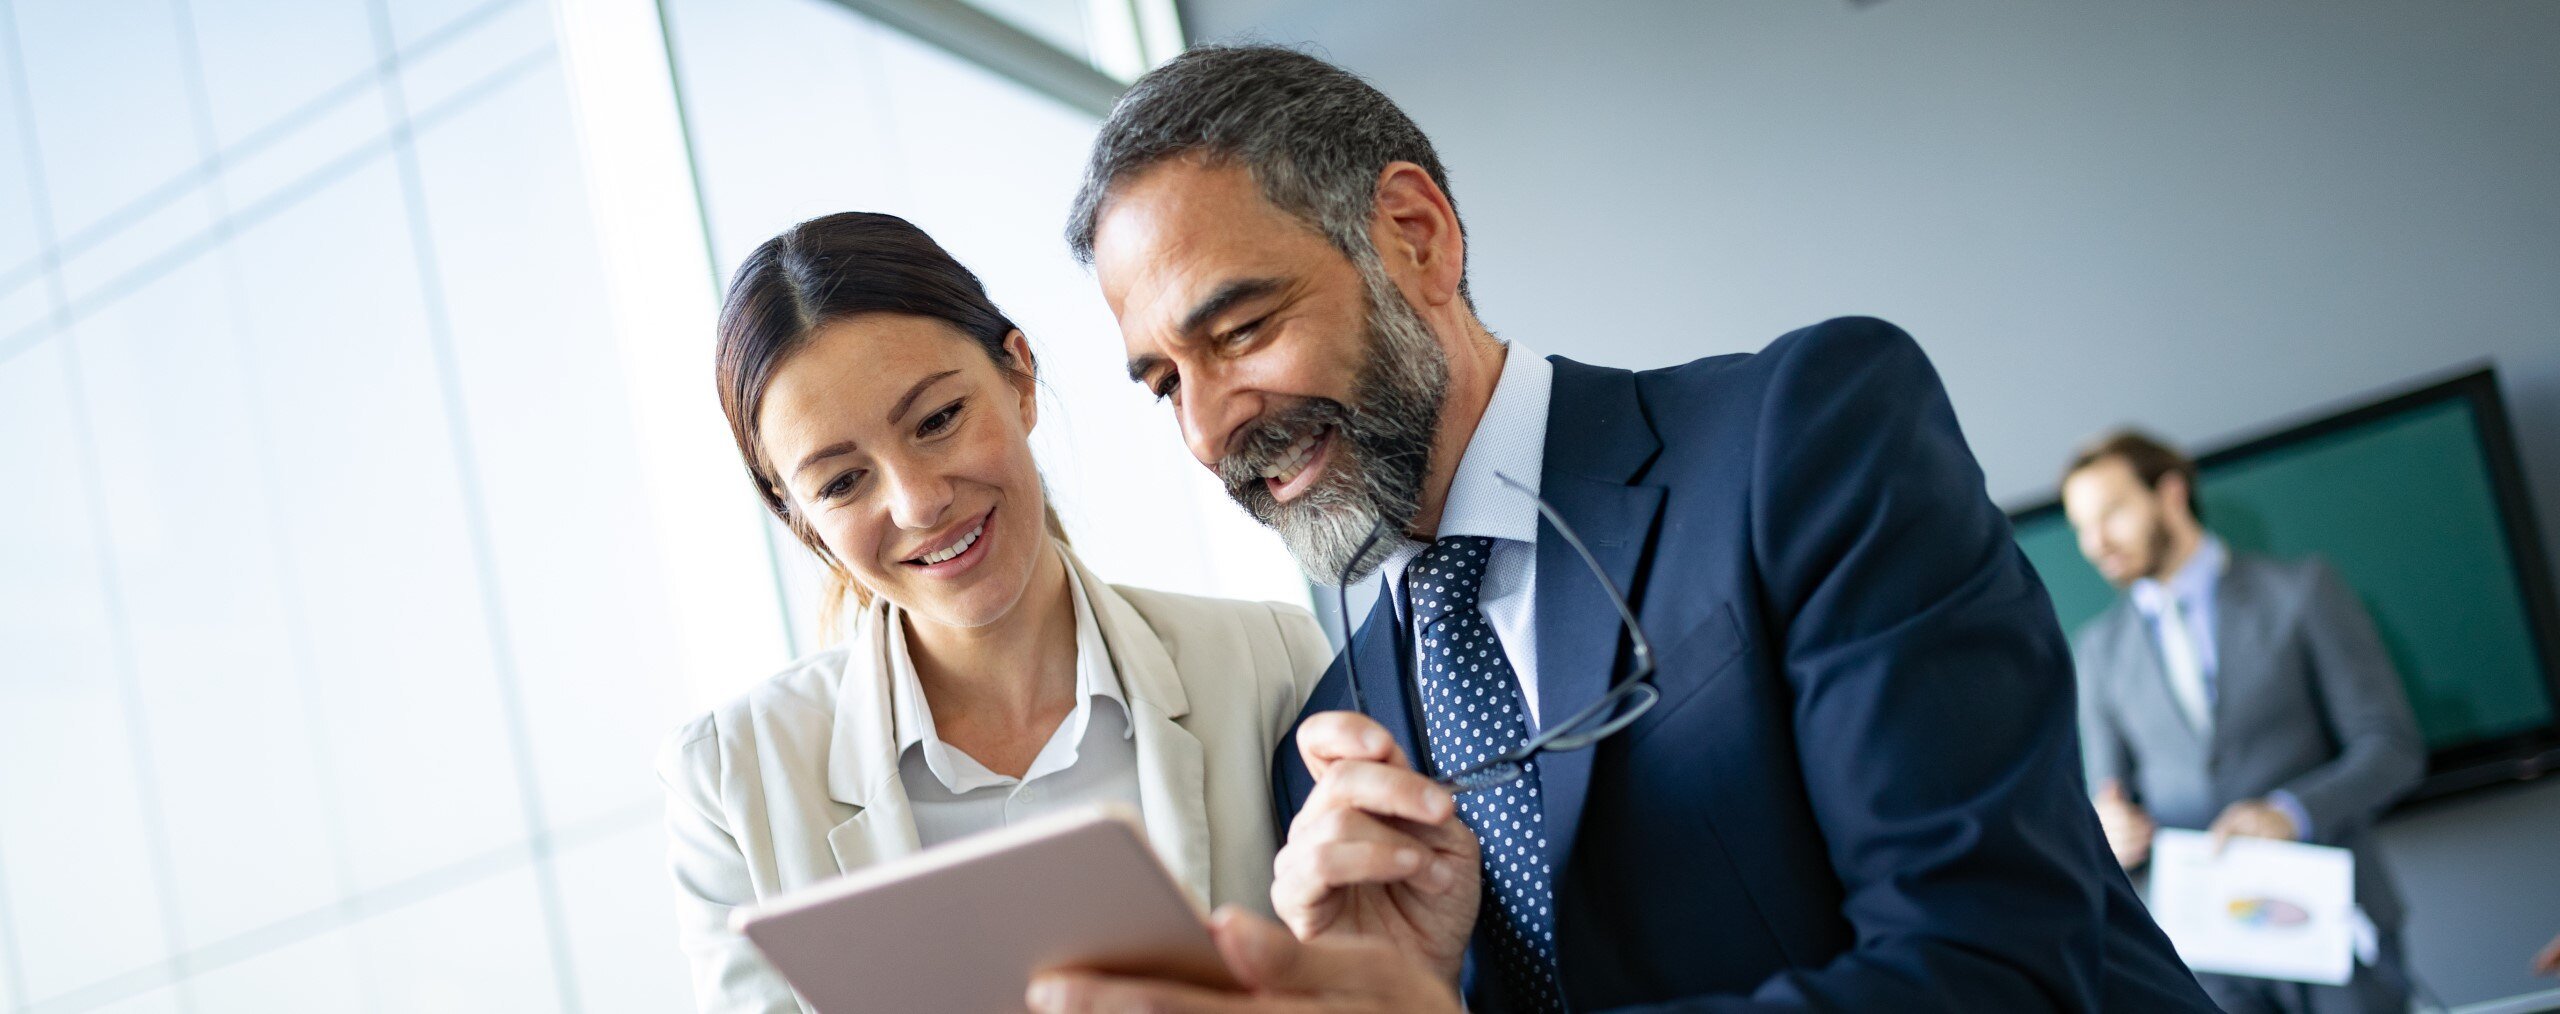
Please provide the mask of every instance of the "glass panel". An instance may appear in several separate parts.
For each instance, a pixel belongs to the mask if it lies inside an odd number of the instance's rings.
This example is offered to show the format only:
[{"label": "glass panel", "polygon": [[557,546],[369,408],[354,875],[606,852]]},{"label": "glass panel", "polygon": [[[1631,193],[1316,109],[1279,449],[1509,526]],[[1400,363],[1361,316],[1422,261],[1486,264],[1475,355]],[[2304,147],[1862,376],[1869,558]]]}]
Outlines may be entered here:
[{"label": "glass panel", "polygon": [[165,0],[21,0],[13,5],[38,144],[57,237],[69,241],[83,236],[112,214],[173,183],[202,163],[204,152],[183,68],[186,64],[174,8]]},{"label": "glass panel", "polygon": [[277,502],[287,532],[290,575],[303,601],[336,802],[344,816],[357,886],[378,888],[498,849],[526,834],[518,774],[462,492],[469,463],[456,460],[405,210],[391,165],[379,161],[240,234],[236,242],[255,390],[282,473]]},{"label": "glass panel", "polygon": [[224,153],[222,177],[225,198],[234,216],[261,217],[280,203],[296,200],[334,173],[344,172],[356,162],[385,156],[391,120],[378,81],[368,77],[362,85],[331,94],[325,102],[309,107],[259,135],[253,142],[233,147]]},{"label": "glass panel", "polygon": [[559,1010],[560,989],[552,968],[552,949],[543,933],[544,920],[530,866],[519,864],[504,873],[451,887],[423,900],[388,910],[357,926],[362,978],[373,990],[378,1010],[388,1014],[449,1014],[461,1011],[537,1012]]},{"label": "glass panel", "polygon": [[658,803],[652,760],[659,741],[680,718],[671,617],[662,598],[636,443],[607,325],[605,285],[582,187],[568,100],[556,63],[549,63],[418,138],[420,169],[477,470],[539,792],[550,822],[563,826]]},{"label": "glass panel", "polygon": [[371,1009],[359,968],[354,932],[336,929],[267,950],[239,961],[210,968],[188,978],[187,986],[195,1014],[340,1014],[345,1011]]},{"label": "glass panel", "polygon": [[906,172],[885,146],[889,128],[884,67],[872,25],[823,0],[667,0],[668,18],[720,276],[725,279],[755,246],[792,223],[836,211],[877,206],[906,192]]},{"label": "glass panel", "polygon": [[537,0],[388,0],[383,5],[397,47],[404,51],[416,46],[429,45],[465,29],[478,20],[520,6],[545,6]]},{"label": "glass panel", "polygon": [[[29,159],[18,91],[19,75],[7,19],[0,19],[0,293],[32,285],[38,277],[36,257],[40,252],[35,214],[37,206],[28,172]],[[0,315],[0,339],[14,331],[5,315]]]},{"label": "glass panel", "polygon": [[[962,0],[967,4],[1042,40],[1071,55],[1090,61],[1092,49],[1087,21],[1087,0]],[[1125,4],[1125,0],[1098,0],[1102,4],[1117,3]]]},{"label": "glass panel", "polygon": [[116,571],[164,828],[168,835],[183,940],[195,947],[328,905],[338,897],[337,862],[308,709],[310,675],[295,649],[295,606],[285,585],[264,447],[217,261],[200,260],[81,323],[79,343]]},{"label": "glass panel", "polygon": [[1120,81],[1132,81],[1149,68],[1179,52],[1183,44],[1172,0],[961,0],[965,3],[1038,39]]},{"label": "glass panel", "polygon": [[176,986],[163,986],[132,996],[87,1009],[92,1014],[179,1014],[186,1009],[180,1005]]},{"label": "glass panel", "polygon": [[[222,0],[120,6],[20,0],[37,93],[39,152],[22,151],[18,121],[1,119],[0,270],[0,806],[0,977],[0,1007],[117,995],[108,1009],[283,1010],[382,1006],[422,1010],[544,1009],[587,989],[592,1010],[683,1009],[687,993],[663,876],[651,753],[680,711],[657,543],[668,534],[651,527],[577,138],[545,3],[398,3],[390,9],[414,113],[415,178],[394,157],[367,0],[305,0],[279,29]],[[53,282],[36,268],[34,205],[21,167],[34,160],[73,189],[54,209],[101,222],[65,252],[77,340],[46,335]],[[582,957],[572,978],[537,881],[532,816],[574,843]],[[211,108],[227,210],[206,185],[196,102]],[[185,19],[196,21],[208,93],[187,94]],[[163,985],[173,951],[188,954],[188,981]]]},{"label": "glass panel", "polygon": [[414,118],[427,119],[452,104],[478,101],[474,90],[513,69],[545,57],[551,47],[548,5],[530,0],[516,0],[464,20],[416,52],[403,53],[400,76],[408,115]]},{"label": "glass panel", "polygon": [[24,993],[34,1002],[164,960],[170,952],[162,898],[153,875],[150,828],[113,633],[111,592],[99,568],[101,529],[83,468],[63,348],[57,339],[0,363],[0,508],[0,645],[6,645],[6,677],[0,677],[0,813],[0,850]]},{"label": "glass panel", "polygon": [[205,98],[217,145],[226,148],[310,106],[329,93],[370,84],[379,57],[365,0],[191,0],[188,6],[197,52],[203,69]]},{"label": "glass panel", "polygon": [[665,835],[655,806],[636,823],[602,838],[566,847],[551,861],[558,873],[576,985],[584,1009],[591,1011],[679,1014],[692,1010],[689,969],[674,932],[676,914],[668,882]]}]

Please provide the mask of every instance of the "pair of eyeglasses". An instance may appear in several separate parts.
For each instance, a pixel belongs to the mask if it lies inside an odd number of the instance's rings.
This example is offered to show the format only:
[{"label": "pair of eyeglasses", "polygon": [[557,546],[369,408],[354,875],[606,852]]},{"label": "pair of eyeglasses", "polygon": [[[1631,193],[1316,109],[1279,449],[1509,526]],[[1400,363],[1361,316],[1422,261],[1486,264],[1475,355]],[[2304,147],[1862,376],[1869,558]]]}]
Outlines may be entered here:
[{"label": "pair of eyeglasses", "polygon": [[[1478,791],[1511,783],[1526,774],[1528,761],[1542,753],[1582,749],[1625,729],[1659,702],[1660,693],[1649,681],[1654,668],[1651,646],[1626,601],[1581,538],[1548,502],[1512,477],[1497,473],[1497,479],[1533,500],[1539,513],[1585,564],[1618,613],[1629,636],[1634,663],[1628,674],[1614,682],[1610,690],[1592,704],[1545,728],[1519,746],[1457,772],[1435,776],[1433,781],[1455,793]],[[1345,565],[1337,585],[1337,605],[1345,638],[1353,631],[1346,597],[1356,569],[1385,534],[1385,521],[1380,519]],[[1356,668],[1356,651],[1347,651],[1344,658],[1355,710],[1368,714]],[[1382,584],[1381,595],[1394,593]],[[1427,756],[1415,760],[1428,766]],[[1399,653],[1410,646],[1399,644]]]}]

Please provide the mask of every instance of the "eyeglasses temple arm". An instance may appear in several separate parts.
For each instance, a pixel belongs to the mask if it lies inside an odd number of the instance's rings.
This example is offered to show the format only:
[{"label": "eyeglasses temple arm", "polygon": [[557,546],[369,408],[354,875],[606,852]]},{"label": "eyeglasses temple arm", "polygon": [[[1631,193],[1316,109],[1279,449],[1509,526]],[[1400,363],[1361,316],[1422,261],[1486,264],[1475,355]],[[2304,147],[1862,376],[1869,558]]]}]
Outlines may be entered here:
[{"label": "eyeglasses temple arm", "polygon": [[[1368,712],[1356,671],[1356,651],[1351,643],[1353,634],[1347,605],[1348,587],[1352,582],[1352,575],[1383,535],[1385,528],[1384,517],[1374,521],[1366,537],[1346,564],[1337,582],[1337,604],[1340,627],[1345,645],[1344,658],[1346,679],[1350,686],[1354,710],[1365,716]],[[1382,583],[1381,594],[1386,594]]]},{"label": "eyeglasses temple arm", "polygon": [[1652,653],[1649,642],[1631,609],[1612,583],[1605,578],[1607,571],[1579,537],[1546,500],[1524,484],[1498,471],[1496,475],[1500,481],[1531,498],[1540,514],[1546,519],[1550,526],[1581,558],[1589,567],[1613,606],[1621,616],[1629,633],[1637,667],[1641,671],[1651,671]]}]

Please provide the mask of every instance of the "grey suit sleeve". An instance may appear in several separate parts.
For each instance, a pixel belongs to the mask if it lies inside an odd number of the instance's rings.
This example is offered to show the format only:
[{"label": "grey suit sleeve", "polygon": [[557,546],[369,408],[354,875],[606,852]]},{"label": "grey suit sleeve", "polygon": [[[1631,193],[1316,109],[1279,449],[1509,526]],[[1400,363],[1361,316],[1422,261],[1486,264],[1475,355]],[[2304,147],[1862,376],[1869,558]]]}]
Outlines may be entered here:
[{"label": "grey suit sleeve", "polygon": [[2415,785],[2424,773],[2425,749],[2400,680],[2369,617],[2351,590],[2321,561],[2309,561],[2310,578],[2303,625],[2324,720],[2341,750],[2335,758],[2290,780],[2281,788],[2292,793],[2308,812],[2316,841],[2333,843],[2370,824],[2384,808]]},{"label": "grey suit sleeve", "polygon": [[2110,778],[2121,783],[2128,795],[2138,795],[2134,786],[2135,762],[2107,707],[2107,698],[2103,682],[2104,670],[2096,665],[2092,645],[2096,638],[2094,631],[2084,630],[2074,643],[2074,663],[2083,759],[2088,791],[2093,797]]}]

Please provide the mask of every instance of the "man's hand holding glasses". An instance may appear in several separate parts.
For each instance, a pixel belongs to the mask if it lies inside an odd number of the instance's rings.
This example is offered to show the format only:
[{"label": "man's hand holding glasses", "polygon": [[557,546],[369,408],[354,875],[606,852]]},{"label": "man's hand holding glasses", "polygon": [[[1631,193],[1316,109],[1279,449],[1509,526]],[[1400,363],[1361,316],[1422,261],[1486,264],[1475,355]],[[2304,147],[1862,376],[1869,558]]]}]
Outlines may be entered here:
[{"label": "man's hand holding glasses", "polygon": [[[1456,813],[1455,794],[1504,786],[1524,776],[1528,762],[1539,754],[1584,749],[1624,730],[1658,703],[1651,645],[1627,602],[1569,522],[1525,484],[1499,473],[1500,481],[1525,496],[1604,590],[1624,626],[1631,664],[1595,702],[1556,720],[1514,749],[1460,771],[1420,772],[1383,725],[1370,718],[1354,652],[1344,657],[1354,709],[1309,716],[1296,733],[1301,756],[1317,785],[1293,822],[1275,864],[1274,909],[1303,941],[1326,936],[1385,939],[1455,984],[1482,900],[1480,844]],[[1386,530],[1376,524],[1346,563],[1336,588],[1354,585]],[[1351,630],[1347,593],[1336,592],[1343,630]]]},{"label": "man's hand holding glasses", "polygon": [[1298,730],[1299,751],[1317,785],[1289,828],[1287,844],[1276,857],[1273,905],[1285,924],[1303,940],[1345,936],[1385,940],[1425,963],[1442,982],[1455,985],[1481,901],[1479,843],[1458,816],[1451,790],[1418,772],[1381,724],[1357,712],[1338,711],[1310,716]]}]

